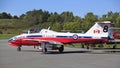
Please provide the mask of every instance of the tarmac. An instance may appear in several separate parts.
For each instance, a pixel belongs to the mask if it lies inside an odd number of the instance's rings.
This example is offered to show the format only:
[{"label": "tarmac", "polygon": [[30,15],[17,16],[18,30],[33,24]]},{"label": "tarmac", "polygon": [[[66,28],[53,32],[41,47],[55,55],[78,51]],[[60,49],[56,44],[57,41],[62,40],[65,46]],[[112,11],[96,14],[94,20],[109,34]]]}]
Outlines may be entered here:
[{"label": "tarmac", "polygon": [[119,52],[115,53],[111,53],[106,51],[107,50],[95,50],[93,51],[85,49],[77,48],[70,48],[66,47],[64,53],[58,53],[58,51],[50,51],[46,54],[42,54],[42,52],[41,52],[33,47],[22,47],[22,51],[20,52],[17,51],[16,47],[9,46],[7,40],[0,40],[0,68],[120,68],[120,54]]}]

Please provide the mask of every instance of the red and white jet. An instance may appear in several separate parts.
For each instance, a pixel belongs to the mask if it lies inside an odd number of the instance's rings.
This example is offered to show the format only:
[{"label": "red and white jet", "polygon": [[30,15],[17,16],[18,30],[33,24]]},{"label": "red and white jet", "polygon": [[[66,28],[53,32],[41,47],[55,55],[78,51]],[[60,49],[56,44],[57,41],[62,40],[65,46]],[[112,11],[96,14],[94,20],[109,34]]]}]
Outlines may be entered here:
[{"label": "red and white jet", "polygon": [[96,22],[95,25],[92,26],[87,32],[83,34],[84,33],[73,33],[67,32],[69,33],[58,32],[51,30],[48,29],[50,28],[46,29],[39,29],[41,30],[37,33],[30,33],[28,30],[28,34],[23,34],[16,36],[13,37],[9,39],[9,44],[12,46],[16,46],[18,51],[21,51],[21,47],[24,46],[40,46],[42,49],[43,53],[46,53],[48,49],[54,50],[56,49],[60,51],[58,52],[63,52],[64,50],[64,44],[77,43],[85,43],[92,44],[105,43],[109,43],[111,39],[114,39],[112,35],[110,28],[109,30],[110,26],[110,23],[111,25],[110,21],[105,21],[101,22]]}]

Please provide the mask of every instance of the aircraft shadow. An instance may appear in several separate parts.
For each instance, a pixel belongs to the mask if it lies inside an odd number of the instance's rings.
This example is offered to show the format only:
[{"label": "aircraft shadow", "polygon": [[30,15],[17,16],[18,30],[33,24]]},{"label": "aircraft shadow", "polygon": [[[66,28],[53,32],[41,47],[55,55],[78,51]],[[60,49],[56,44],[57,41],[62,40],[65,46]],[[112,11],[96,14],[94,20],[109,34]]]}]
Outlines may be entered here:
[{"label": "aircraft shadow", "polygon": [[50,51],[46,54],[74,54],[72,53],[77,54],[77,53],[82,54],[120,54],[120,51],[97,51],[87,50],[89,51],[85,50],[87,51],[65,51],[62,53],[57,52],[59,51],[56,51],[52,52],[54,51]]},{"label": "aircraft shadow", "polygon": [[21,52],[40,52],[42,51],[32,50],[21,50]]},{"label": "aircraft shadow", "polygon": [[80,53],[90,53],[92,51],[65,51],[62,53],[61,53],[57,51],[50,51],[46,54],[67,54]]},{"label": "aircraft shadow", "polygon": [[[120,55],[120,51],[105,51],[101,52],[88,50],[82,51],[78,50],[80,51],[65,51],[62,53],[61,53],[57,51],[49,51],[45,54],[74,54],[72,53],[76,54],[78,53],[91,54],[114,54],[119,53]],[[41,51],[33,50],[21,50],[21,52],[38,52],[43,53]]]},{"label": "aircraft shadow", "polygon": [[[65,51],[62,53],[61,53],[57,51],[51,51],[53,50],[49,51],[48,50],[47,54],[64,54],[77,53],[90,53],[92,51]],[[43,53],[41,51],[33,50],[21,50],[21,52],[40,52]]]}]

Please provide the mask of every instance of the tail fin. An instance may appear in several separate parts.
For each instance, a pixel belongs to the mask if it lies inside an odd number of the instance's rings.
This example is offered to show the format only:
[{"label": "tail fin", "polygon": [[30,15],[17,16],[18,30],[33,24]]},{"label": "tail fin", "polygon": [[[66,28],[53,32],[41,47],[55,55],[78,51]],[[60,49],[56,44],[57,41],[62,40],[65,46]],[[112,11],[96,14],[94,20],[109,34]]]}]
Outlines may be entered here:
[{"label": "tail fin", "polygon": [[98,37],[98,36],[101,37],[109,37],[111,35],[111,31],[109,30],[110,26],[110,23],[112,22],[108,21],[105,21],[101,22],[96,22],[95,25],[94,25],[85,33],[88,35],[90,35]]}]

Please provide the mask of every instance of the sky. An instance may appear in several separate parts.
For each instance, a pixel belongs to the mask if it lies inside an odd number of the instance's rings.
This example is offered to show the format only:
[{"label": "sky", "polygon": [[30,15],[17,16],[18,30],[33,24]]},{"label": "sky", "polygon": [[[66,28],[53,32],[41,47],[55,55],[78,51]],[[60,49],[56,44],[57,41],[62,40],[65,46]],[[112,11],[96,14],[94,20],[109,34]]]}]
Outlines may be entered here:
[{"label": "sky", "polygon": [[95,15],[102,16],[104,14],[106,14],[111,11],[114,12],[120,12],[120,0],[0,0],[0,13],[5,12],[12,14],[10,15],[15,15],[19,16],[26,13],[28,11],[34,10],[34,9],[38,10],[40,9],[45,10],[51,12],[56,12],[60,14],[61,13],[66,11],[73,12],[74,16],[78,16],[83,17],[89,12],[93,12]]}]

